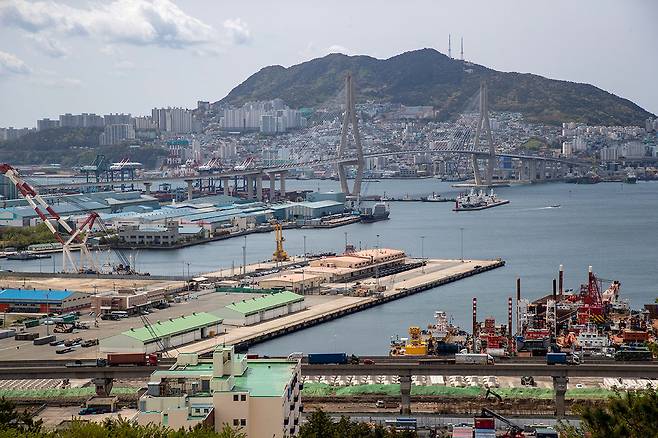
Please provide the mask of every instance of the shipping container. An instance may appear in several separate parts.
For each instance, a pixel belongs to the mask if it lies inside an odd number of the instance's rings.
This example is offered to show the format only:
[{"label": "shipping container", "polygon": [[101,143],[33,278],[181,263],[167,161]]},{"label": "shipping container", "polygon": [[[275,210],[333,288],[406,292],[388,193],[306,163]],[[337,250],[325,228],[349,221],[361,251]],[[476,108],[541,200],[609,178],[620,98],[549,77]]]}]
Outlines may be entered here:
[{"label": "shipping container", "polygon": [[308,356],[308,364],[347,364],[347,353],[310,353]]},{"label": "shipping container", "polygon": [[465,353],[459,353],[455,355],[455,364],[472,364],[485,365],[494,363],[494,359],[491,355],[487,354]]},{"label": "shipping container", "polygon": [[56,340],[56,336],[54,335],[48,335],[50,336],[45,336],[36,338],[33,340],[33,344],[36,345],[44,345]]},{"label": "shipping container", "polygon": [[454,426],[452,432],[452,438],[473,438],[473,428],[469,426]]},{"label": "shipping container", "polygon": [[0,330],[0,339],[11,338],[9,337],[14,337],[16,333],[16,331],[12,329],[7,329],[5,330]]},{"label": "shipping container", "polygon": [[109,353],[107,357],[107,361],[108,365],[112,366],[125,365],[157,365],[157,355],[153,354],[135,353]]},{"label": "shipping container", "polygon": [[25,341],[32,341],[37,338],[39,337],[38,333],[24,332],[20,332],[15,334],[14,338],[16,339],[14,340]]},{"label": "shipping container", "polygon": [[475,428],[473,437],[476,438],[496,438],[496,434],[494,429],[479,429]]},{"label": "shipping container", "polygon": [[476,429],[495,429],[495,420],[494,418],[486,417],[481,417],[479,418],[475,418],[474,420],[474,424]]}]

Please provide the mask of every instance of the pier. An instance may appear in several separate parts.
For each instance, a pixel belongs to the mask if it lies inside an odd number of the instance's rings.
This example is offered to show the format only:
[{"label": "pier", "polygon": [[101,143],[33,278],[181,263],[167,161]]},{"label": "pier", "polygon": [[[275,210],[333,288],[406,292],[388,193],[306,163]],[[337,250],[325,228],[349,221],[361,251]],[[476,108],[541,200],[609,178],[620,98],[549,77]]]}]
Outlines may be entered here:
[{"label": "pier", "polygon": [[382,294],[364,297],[338,296],[333,300],[317,304],[299,312],[251,326],[238,327],[218,336],[181,347],[176,351],[170,351],[170,354],[189,353],[211,353],[218,344],[234,345],[243,350],[254,344],[360,311],[465,278],[504,266],[504,260],[444,260],[432,259],[422,266],[396,275],[389,279],[383,276],[379,281],[388,287]]}]

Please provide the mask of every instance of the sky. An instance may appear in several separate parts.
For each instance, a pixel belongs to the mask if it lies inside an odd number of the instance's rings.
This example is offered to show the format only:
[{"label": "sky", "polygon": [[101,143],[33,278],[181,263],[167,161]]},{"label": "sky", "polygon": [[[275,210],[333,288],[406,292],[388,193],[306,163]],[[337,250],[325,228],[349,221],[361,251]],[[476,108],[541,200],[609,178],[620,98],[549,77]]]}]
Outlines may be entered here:
[{"label": "sky", "polygon": [[66,112],[150,114],[151,108],[165,106],[195,107],[197,100],[217,101],[260,68],[276,64],[288,66],[334,52],[387,58],[406,51],[429,47],[448,53],[448,34],[452,35],[454,57],[458,52],[460,38],[464,38],[464,55],[467,60],[499,70],[534,73],[551,78],[590,83],[632,101],[658,115],[658,2],[654,0],[572,0],[520,1],[360,0],[356,1],[262,0],[236,1],[214,0],[106,0],[100,1],[64,0],[0,0],[0,127],[32,127],[40,117],[56,118]]}]

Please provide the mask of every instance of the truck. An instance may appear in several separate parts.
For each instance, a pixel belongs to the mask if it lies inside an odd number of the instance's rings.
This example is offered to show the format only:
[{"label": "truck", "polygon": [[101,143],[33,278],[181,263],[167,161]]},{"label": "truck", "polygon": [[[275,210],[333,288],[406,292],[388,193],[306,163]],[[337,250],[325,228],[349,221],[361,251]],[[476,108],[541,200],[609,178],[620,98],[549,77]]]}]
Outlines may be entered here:
[{"label": "truck", "polygon": [[488,365],[495,363],[494,357],[490,355],[485,353],[456,353],[455,356],[455,364],[465,364]]},{"label": "truck", "polygon": [[557,353],[550,353],[550,352],[546,354],[546,361],[547,365],[554,365],[558,364],[571,365],[576,365],[580,364],[580,357],[572,353],[567,353],[563,352]]},{"label": "truck", "polygon": [[158,358],[156,354],[132,353],[109,353],[107,356],[107,365],[112,366],[130,365],[139,366],[155,366],[158,362]]},{"label": "truck", "polygon": [[87,359],[77,360],[70,362],[66,363],[66,367],[70,368],[85,367],[103,367],[107,366],[107,360],[102,358],[96,359]]},{"label": "truck", "polygon": [[359,358],[354,355],[349,356],[344,352],[342,353],[310,353],[308,356],[308,363],[311,364],[359,364]]}]

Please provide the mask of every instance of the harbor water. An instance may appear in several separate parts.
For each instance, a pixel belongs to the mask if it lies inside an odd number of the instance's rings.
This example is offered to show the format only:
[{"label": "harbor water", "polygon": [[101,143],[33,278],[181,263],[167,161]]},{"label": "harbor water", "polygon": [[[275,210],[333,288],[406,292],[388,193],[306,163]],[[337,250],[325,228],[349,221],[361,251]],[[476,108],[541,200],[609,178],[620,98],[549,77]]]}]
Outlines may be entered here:
[{"label": "harbor water", "polygon": [[[491,315],[504,322],[507,317],[507,296],[513,296],[516,276],[522,278],[522,294],[531,300],[549,293],[560,263],[565,266],[565,288],[575,288],[586,281],[588,264],[602,278],[622,281],[621,295],[635,307],[655,300],[658,294],[658,183],[640,183],[633,185],[614,183],[579,185],[557,183],[516,186],[496,189],[497,196],[512,201],[507,205],[476,212],[452,212],[453,203],[407,202],[390,202],[390,220],[367,224],[355,224],[333,229],[285,230],[285,250],[290,254],[302,254],[305,235],[307,252],[343,251],[346,232],[349,243],[362,248],[379,246],[404,249],[411,256],[439,258],[501,258],[507,262],[505,267],[332,321],[254,346],[252,350],[260,354],[281,355],[296,351],[308,352],[343,351],[359,354],[387,354],[390,335],[405,335],[409,325],[425,326],[432,321],[435,310],[443,310],[453,317],[456,324],[470,328],[472,296],[478,298],[479,319]],[[194,246],[177,250],[145,250],[132,253],[137,269],[161,275],[193,275],[235,265],[237,269],[242,262],[242,247],[246,244],[247,263],[269,259],[274,249],[274,235],[265,233]],[[449,184],[432,179],[372,181],[366,185],[367,194],[384,194],[388,197],[421,196],[434,192],[454,196],[459,192]],[[51,259],[24,261],[0,260],[1,269],[50,272],[60,269],[60,255]],[[338,181],[288,181],[288,189],[339,190]]]}]

